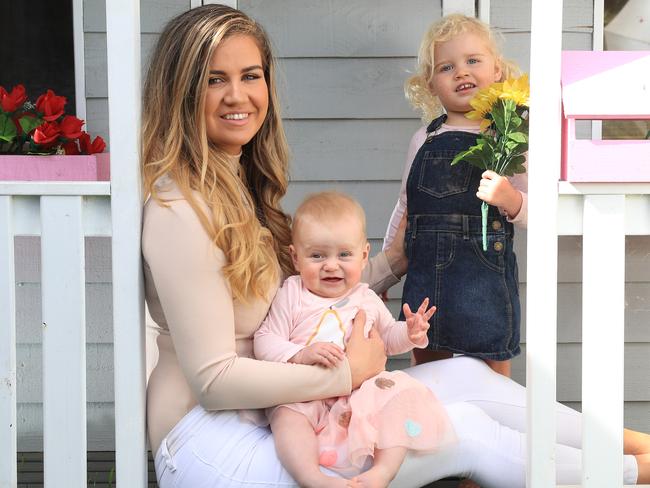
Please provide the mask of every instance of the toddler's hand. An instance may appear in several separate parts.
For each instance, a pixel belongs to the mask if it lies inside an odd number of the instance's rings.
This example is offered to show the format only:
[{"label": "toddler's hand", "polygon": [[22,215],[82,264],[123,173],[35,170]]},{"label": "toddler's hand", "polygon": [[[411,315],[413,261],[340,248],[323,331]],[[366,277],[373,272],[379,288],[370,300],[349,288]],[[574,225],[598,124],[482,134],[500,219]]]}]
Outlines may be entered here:
[{"label": "toddler's hand", "polygon": [[406,302],[403,306],[403,310],[405,315],[409,340],[420,347],[424,347],[428,344],[427,331],[429,328],[429,320],[436,311],[436,307],[434,306],[427,310],[429,299],[425,298],[420,306],[414,314]]},{"label": "toddler's hand", "polygon": [[522,197],[519,191],[514,188],[507,177],[498,175],[495,171],[487,170],[482,173],[482,178],[476,196],[487,203],[502,208],[510,218],[514,218],[518,214],[522,204]]},{"label": "toddler's hand", "polygon": [[303,348],[287,362],[310,365],[315,365],[317,364],[329,368],[335,367],[344,357],[344,352],[338,345],[326,342],[317,342]]}]

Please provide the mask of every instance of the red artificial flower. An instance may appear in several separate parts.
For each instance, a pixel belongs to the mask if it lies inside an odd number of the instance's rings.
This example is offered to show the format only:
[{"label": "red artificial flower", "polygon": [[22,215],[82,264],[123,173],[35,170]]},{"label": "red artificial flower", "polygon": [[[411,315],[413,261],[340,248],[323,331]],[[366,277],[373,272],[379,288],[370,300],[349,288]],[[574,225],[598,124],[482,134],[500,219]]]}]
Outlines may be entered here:
[{"label": "red artificial flower", "polygon": [[64,117],[60,123],[60,129],[63,136],[68,139],[76,139],[81,136],[82,132],[81,128],[84,124],[84,121],[74,116],[68,116],[70,115]]},{"label": "red artificial flower", "polygon": [[90,134],[83,132],[78,140],[82,155],[83,154],[90,155],[103,152],[106,146],[104,141],[99,135],[90,143]]},{"label": "red artificial flower", "polygon": [[39,113],[41,113],[44,120],[49,122],[57,120],[64,112],[64,107],[67,101],[66,97],[62,96],[57,96],[52,90],[48,89],[47,92],[39,97],[36,102],[36,108]]},{"label": "red artificial flower", "polygon": [[77,141],[72,140],[74,141],[69,141],[63,144],[62,146],[64,151],[66,155],[79,155],[81,154],[78,146]]},{"label": "red artificial flower", "polygon": [[25,88],[22,84],[20,84],[13,87],[11,92],[9,93],[2,87],[0,87],[0,105],[3,111],[8,112],[14,112],[23,105],[27,98]]},{"label": "red artificial flower", "polygon": [[58,141],[60,134],[60,129],[59,125],[55,122],[45,122],[35,129],[33,136],[32,136],[35,143],[39,145],[42,149],[46,149],[55,145]]}]

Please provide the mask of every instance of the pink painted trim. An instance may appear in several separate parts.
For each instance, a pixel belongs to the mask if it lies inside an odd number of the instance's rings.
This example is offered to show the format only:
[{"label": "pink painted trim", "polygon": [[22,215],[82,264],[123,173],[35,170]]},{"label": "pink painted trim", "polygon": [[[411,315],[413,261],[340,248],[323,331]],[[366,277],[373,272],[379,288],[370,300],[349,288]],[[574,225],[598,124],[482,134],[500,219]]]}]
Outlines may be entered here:
[{"label": "pink painted trim", "polygon": [[0,155],[0,180],[35,181],[110,181],[110,160],[109,153],[100,153],[89,156],[70,156],[60,155],[46,156],[24,155]]},{"label": "pink painted trim", "polygon": [[569,140],[567,144],[567,155],[563,159],[561,174],[563,180],[574,182],[650,182],[650,141],[644,140]]},{"label": "pink painted trim", "polygon": [[622,65],[642,58],[650,55],[649,51],[562,51],[562,65],[561,82],[564,87],[576,82],[618,67]]}]

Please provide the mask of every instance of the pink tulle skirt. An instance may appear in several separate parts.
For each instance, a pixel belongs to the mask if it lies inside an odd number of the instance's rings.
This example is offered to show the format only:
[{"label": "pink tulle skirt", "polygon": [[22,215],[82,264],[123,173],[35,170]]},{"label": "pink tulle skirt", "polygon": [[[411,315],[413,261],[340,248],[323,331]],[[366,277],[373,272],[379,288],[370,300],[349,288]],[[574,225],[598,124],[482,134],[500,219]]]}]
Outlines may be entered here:
[{"label": "pink tulle skirt", "polygon": [[429,389],[421,383],[401,371],[382,373],[365,381],[360,388],[348,396],[316,401],[283,405],[267,411],[269,421],[279,408],[286,407],[303,414],[311,423],[317,435],[320,453],[319,463],[348,477],[357,474],[377,449],[400,447],[417,451],[431,451],[455,441],[454,433],[444,408]]}]

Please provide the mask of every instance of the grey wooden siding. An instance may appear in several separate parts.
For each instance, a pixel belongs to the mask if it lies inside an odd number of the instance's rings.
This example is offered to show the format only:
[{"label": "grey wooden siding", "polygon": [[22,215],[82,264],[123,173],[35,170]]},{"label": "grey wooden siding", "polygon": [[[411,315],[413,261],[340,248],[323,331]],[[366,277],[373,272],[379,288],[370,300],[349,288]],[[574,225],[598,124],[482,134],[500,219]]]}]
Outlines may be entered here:
[{"label": "grey wooden siding", "polygon": [[[428,25],[442,15],[441,0],[239,0],[239,7],[261,22],[269,32],[279,59],[281,98],[287,133],[293,154],[290,191],[283,204],[291,212],[307,193],[333,187],[350,193],[360,200],[368,215],[368,232],[373,251],[379,250],[388,218],[395,202],[410,136],[420,125],[419,115],[412,111],[403,97],[402,83],[415,68],[420,37]],[[93,450],[113,449],[113,393],[110,246],[109,239],[87,239],[88,387],[88,447]],[[37,238],[18,238],[16,244],[18,319],[18,413],[19,451],[41,450],[42,430],[40,351],[39,245]],[[627,237],[626,294],[626,352],[625,421],[629,427],[650,431],[650,328],[650,237]],[[581,237],[561,237],[559,241],[558,336],[558,399],[576,407],[580,406]],[[105,0],[85,0],[86,83],[88,130],[108,138],[105,13]],[[526,72],[529,68],[530,0],[491,0],[492,24],[503,33],[505,54],[519,63]],[[565,49],[591,49],[593,11],[591,0],[565,0],[564,43]],[[190,7],[189,0],[141,0],[143,66],[160,30],[168,18]],[[526,267],[526,232],[519,232],[517,238],[522,298],[525,313]],[[515,360],[513,375],[518,382],[525,383],[525,360],[523,355]],[[397,314],[401,289],[401,284],[390,290],[390,308]],[[407,366],[409,359],[403,356],[391,360],[391,368]],[[525,352],[525,323],[522,338]]]}]

